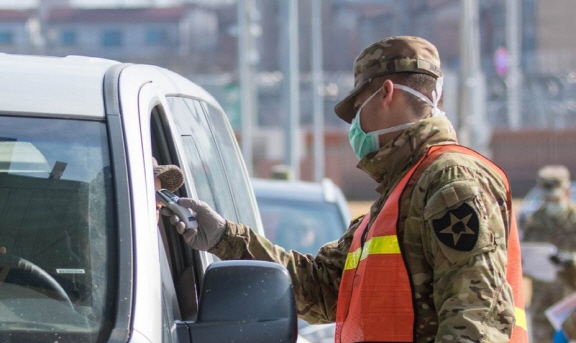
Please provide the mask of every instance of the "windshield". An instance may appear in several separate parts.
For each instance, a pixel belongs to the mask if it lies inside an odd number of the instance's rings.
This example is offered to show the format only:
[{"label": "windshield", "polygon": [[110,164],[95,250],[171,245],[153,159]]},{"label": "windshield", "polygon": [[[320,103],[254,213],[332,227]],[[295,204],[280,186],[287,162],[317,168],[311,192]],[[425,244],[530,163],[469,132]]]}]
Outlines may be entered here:
[{"label": "windshield", "polygon": [[0,335],[16,342],[24,341],[79,342],[96,342],[102,340],[105,319],[110,320],[108,304],[110,286],[113,282],[110,241],[115,228],[111,211],[112,187],[105,123],[62,119],[31,118],[0,116],[0,319]]},{"label": "windshield", "polygon": [[276,244],[281,246],[287,250],[295,250],[302,253],[315,255],[321,246],[330,241],[339,239],[345,230],[347,225],[336,204],[331,203],[304,201],[270,199],[257,197],[258,204],[262,219],[266,237]]}]

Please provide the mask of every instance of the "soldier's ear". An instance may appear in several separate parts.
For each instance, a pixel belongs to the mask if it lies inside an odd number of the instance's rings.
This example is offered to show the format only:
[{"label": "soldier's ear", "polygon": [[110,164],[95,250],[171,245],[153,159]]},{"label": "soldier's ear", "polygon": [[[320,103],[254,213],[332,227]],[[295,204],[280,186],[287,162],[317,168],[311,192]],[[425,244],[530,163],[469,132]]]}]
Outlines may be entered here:
[{"label": "soldier's ear", "polygon": [[389,79],[387,79],[383,82],[382,86],[381,97],[383,104],[388,105],[390,104],[392,100],[396,93],[395,91],[393,82]]}]

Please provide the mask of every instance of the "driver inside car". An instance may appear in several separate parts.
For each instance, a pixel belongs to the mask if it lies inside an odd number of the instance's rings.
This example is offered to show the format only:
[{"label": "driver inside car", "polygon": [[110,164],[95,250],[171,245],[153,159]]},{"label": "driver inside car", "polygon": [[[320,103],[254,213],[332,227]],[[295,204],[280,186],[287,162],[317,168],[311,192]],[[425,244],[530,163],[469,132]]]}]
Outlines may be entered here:
[{"label": "driver inside car", "polygon": [[[184,176],[182,170],[178,166],[174,165],[159,165],[153,156],[153,166],[154,178],[155,192],[162,188],[169,190],[170,192],[174,192],[181,187],[184,183]],[[158,223],[160,216],[160,211],[164,205],[158,201],[156,203],[156,219]]]}]

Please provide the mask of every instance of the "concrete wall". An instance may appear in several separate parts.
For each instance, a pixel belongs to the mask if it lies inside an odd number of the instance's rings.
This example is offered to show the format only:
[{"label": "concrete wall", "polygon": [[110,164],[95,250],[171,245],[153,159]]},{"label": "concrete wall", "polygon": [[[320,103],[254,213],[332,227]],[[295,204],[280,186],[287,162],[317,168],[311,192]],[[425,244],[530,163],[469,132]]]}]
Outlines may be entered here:
[{"label": "concrete wall", "polygon": [[572,173],[572,178],[576,179],[576,128],[560,130],[524,130],[520,131],[498,130],[493,132],[491,146],[492,158],[508,175],[512,188],[513,196],[517,197],[524,196],[529,189],[535,184],[538,168],[548,164],[565,164]]}]

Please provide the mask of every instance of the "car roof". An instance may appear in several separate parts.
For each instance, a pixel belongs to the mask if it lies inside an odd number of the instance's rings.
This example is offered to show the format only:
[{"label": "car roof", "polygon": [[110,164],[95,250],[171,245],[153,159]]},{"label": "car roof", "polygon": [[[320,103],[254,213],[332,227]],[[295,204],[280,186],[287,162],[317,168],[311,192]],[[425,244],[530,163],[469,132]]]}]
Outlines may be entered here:
[{"label": "car roof", "polygon": [[351,219],[351,215],[347,200],[342,191],[331,179],[326,178],[319,182],[295,180],[252,178],[252,185],[257,201],[265,199],[269,200],[322,203],[328,203],[336,205],[343,216],[344,223],[349,223]]},{"label": "car roof", "polygon": [[43,116],[59,116],[89,118],[104,118],[105,114],[104,96],[106,92],[104,81],[106,75],[113,67],[124,68],[121,74],[114,75],[121,80],[125,70],[134,70],[154,81],[155,85],[167,93],[192,95],[205,101],[217,108],[222,109],[220,105],[206,90],[182,76],[161,67],[142,64],[131,64],[100,58],[73,55],[64,57],[8,54],[0,52],[0,73],[3,81],[0,85],[0,93],[6,101],[0,102],[0,113],[11,114]]},{"label": "car roof", "polygon": [[0,111],[7,113],[28,113],[90,116],[103,117],[104,113],[103,92],[103,82],[106,71],[112,66],[121,63],[116,61],[78,56],[58,57],[0,54],[0,75],[2,75],[2,82],[0,86],[0,93],[4,99],[10,100],[0,103]]},{"label": "car roof", "polygon": [[257,198],[279,199],[316,202],[324,202],[335,203],[341,206],[347,207],[346,200],[340,188],[329,179],[327,178],[321,182],[317,182],[294,180],[283,180],[273,179],[253,178],[252,183],[255,194]]}]

